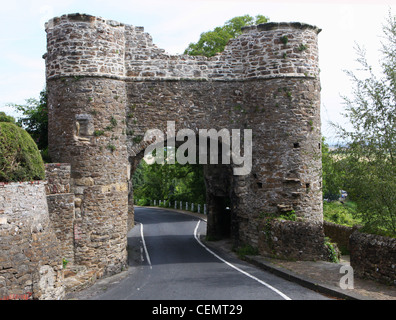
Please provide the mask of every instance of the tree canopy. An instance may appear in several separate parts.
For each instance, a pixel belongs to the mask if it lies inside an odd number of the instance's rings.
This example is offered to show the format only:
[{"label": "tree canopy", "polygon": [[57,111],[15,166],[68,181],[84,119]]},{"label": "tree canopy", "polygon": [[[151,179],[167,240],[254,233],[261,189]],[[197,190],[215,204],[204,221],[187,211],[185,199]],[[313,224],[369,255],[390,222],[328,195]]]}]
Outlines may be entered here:
[{"label": "tree canopy", "polygon": [[22,127],[31,135],[37,146],[41,152],[43,159],[48,162],[50,161],[48,154],[48,120],[47,97],[47,92],[44,88],[40,93],[39,101],[35,98],[30,98],[26,100],[26,104],[21,105],[15,104],[11,104],[17,111],[22,112],[22,117],[18,118],[17,125]]},{"label": "tree canopy", "polygon": [[37,180],[41,180],[45,179],[45,173],[44,164],[38,149],[31,136],[24,130],[16,125],[13,118],[2,113],[0,113],[0,182],[15,182]]},{"label": "tree canopy", "polygon": [[214,30],[205,32],[200,35],[200,39],[195,43],[190,43],[184,53],[190,55],[202,55],[208,57],[214,56],[216,54],[224,51],[225,47],[230,39],[238,36],[242,34],[241,27],[259,24],[268,22],[269,18],[262,15],[258,15],[255,17],[248,15],[241,16],[235,17],[227,21],[223,26],[217,27]]},{"label": "tree canopy", "polygon": [[343,188],[357,204],[357,212],[364,223],[365,229],[371,232],[390,234],[396,237],[396,16],[389,14],[386,25],[383,27],[384,39],[382,46],[381,68],[382,72],[379,76],[374,73],[366,58],[365,50],[357,46],[357,60],[361,66],[359,73],[347,71],[354,86],[353,97],[344,97],[346,112],[345,116],[349,119],[353,130],[348,130],[340,126],[336,126],[341,137],[347,142],[347,146],[342,148],[342,165],[345,176],[343,180]]},{"label": "tree canopy", "polygon": [[134,198],[141,200],[141,204],[149,204],[150,200],[184,201],[205,204],[206,191],[203,172],[203,165],[197,165],[186,164],[182,165],[178,163],[172,164],[167,163],[163,164],[154,163],[149,165],[142,159],[133,176]]}]

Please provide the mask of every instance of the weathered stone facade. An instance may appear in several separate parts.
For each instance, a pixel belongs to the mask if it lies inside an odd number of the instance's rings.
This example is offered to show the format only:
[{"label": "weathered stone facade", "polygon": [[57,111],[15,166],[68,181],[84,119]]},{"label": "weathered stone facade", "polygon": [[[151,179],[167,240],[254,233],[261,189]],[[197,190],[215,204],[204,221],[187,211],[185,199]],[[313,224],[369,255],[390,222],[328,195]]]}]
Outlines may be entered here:
[{"label": "weathered stone facade", "polygon": [[0,299],[36,299],[45,300],[62,299],[65,293],[63,283],[62,255],[59,242],[54,233],[49,217],[45,191],[45,181],[35,181],[33,182],[9,183],[0,183]]},{"label": "weathered stone facade", "polygon": [[[99,275],[119,272],[126,264],[126,233],[133,220],[132,192],[129,179],[149,143],[142,140],[147,129],[156,128],[166,132],[167,121],[176,121],[176,132],[182,128],[192,129],[197,135],[199,129],[253,129],[253,160],[251,173],[244,176],[232,175],[233,165],[206,166],[205,171],[207,185],[208,219],[208,235],[229,233],[237,241],[257,246],[260,240],[258,222],[262,214],[278,214],[294,211],[298,218],[308,223],[322,224],[320,110],[320,90],[317,37],[320,30],[313,26],[297,23],[271,23],[245,28],[242,35],[230,41],[223,53],[211,58],[169,55],[154,45],[150,36],[141,28],[87,15],[73,14],[52,19],[46,26],[47,37],[46,70],[49,107],[49,141],[51,158],[56,162],[71,163],[71,193],[75,194],[74,251],[75,263],[98,269]],[[230,200],[231,213],[226,216],[222,205]],[[228,231],[221,227],[224,223],[230,226]],[[324,244],[318,241],[319,252]]]},{"label": "weathered stone facade", "polygon": [[78,202],[76,205],[74,193],[70,193],[70,177],[71,169],[69,164],[50,163],[45,165],[46,171],[46,178],[47,182],[45,185],[50,220],[56,236],[59,241],[62,256],[68,263],[73,264],[74,262],[74,225],[76,221],[75,216],[75,211],[78,211]]},{"label": "weathered stone facade", "polygon": [[279,259],[310,260],[316,259],[325,261],[330,259],[329,251],[325,248],[325,238],[322,224],[318,223],[312,223],[304,221],[291,221],[279,219],[265,219],[260,221],[259,226],[259,238],[258,251],[260,255],[273,257]]}]

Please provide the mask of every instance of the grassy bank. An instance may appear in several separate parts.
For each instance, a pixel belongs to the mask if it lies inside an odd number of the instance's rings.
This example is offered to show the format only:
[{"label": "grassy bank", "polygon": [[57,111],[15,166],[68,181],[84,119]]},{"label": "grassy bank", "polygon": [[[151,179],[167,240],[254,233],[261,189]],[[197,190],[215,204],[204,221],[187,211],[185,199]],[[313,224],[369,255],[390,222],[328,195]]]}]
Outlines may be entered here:
[{"label": "grassy bank", "polygon": [[323,210],[324,220],[338,224],[347,226],[351,227],[355,225],[361,224],[361,221],[354,216],[356,213],[356,204],[351,201],[342,201],[344,202],[336,201],[330,202],[324,202],[323,206]]}]

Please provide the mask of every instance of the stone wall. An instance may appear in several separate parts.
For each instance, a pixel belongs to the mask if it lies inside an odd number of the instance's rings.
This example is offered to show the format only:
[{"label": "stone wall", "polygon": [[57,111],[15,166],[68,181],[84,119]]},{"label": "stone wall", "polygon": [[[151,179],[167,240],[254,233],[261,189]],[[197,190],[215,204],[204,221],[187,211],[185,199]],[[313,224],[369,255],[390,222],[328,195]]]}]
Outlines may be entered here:
[{"label": "stone wall", "polygon": [[[319,77],[317,36],[321,29],[302,23],[269,23],[244,28],[242,36],[230,40],[223,53],[210,58],[200,56],[174,55],[167,54],[164,49],[158,48],[153,42],[151,35],[144,32],[144,27],[138,27],[87,15],[71,14],[55,18],[46,23],[46,29],[48,38],[47,65],[47,78],[63,76],[104,76],[121,79],[132,78],[136,80],[165,79],[211,79],[216,80],[249,79],[290,76]],[[73,54],[64,48],[73,50]]]},{"label": "stone wall", "polygon": [[33,182],[11,183],[0,183],[0,299],[38,299],[42,300],[53,299],[60,299],[64,297],[62,261],[59,241],[54,234],[49,217],[45,191],[45,181],[35,181]]},{"label": "stone wall", "polygon": [[257,227],[259,231],[259,238],[258,245],[259,255],[268,256],[280,259],[311,260],[330,260],[329,253],[325,246],[325,238],[322,224],[317,223],[298,221],[292,221],[272,219],[259,222]]},{"label": "stone wall", "polygon": [[330,238],[332,242],[335,242],[340,250],[347,249],[350,256],[351,264],[354,269],[355,275],[362,278],[366,278],[385,283],[396,285],[396,239],[379,236],[371,234],[367,234],[359,232],[359,227],[349,227],[325,221],[323,227],[326,236]]},{"label": "stone wall", "polygon": [[51,158],[58,162],[71,163],[71,191],[75,196],[75,200],[78,207],[75,213],[74,230],[75,263],[84,265],[98,270],[98,275],[110,274],[121,271],[126,266],[127,260],[126,244],[128,205],[128,161],[126,141],[125,106],[125,85],[124,81],[102,78],[84,78],[80,79],[69,78],[52,80],[49,84],[48,90],[49,108],[49,143],[51,151]]},{"label": "stone wall", "polygon": [[78,14],[64,16],[52,19],[47,26],[48,49],[47,54],[51,59],[47,59],[47,77],[70,75],[79,75],[83,73],[94,75],[98,74],[112,76],[120,76],[124,75],[124,63],[125,41],[124,30],[116,25],[113,26],[102,19],[91,16]]},{"label": "stone wall", "polygon": [[394,238],[384,237],[376,235],[362,233],[358,231],[354,231],[350,237],[350,262],[356,276],[370,279],[382,282],[388,284],[396,285],[396,239]]},{"label": "stone wall", "polygon": [[[321,149],[320,138],[320,117],[318,106],[319,85],[316,80],[305,78],[277,78],[251,81],[213,82],[180,81],[142,82],[131,81],[127,83],[128,100],[127,135],[128,153],[131,157],[143,153],[145,145],[141,140],[149,126],[166,132],[166,120],[176,119],[176,132],[182,128],[190,128],[197,132],[198,128],[210,128],[219,129],[250,128],[253,133],[253,152],[252,171],[248,176],[231,176],[227,192],[223,191],[224,187],[216,184],[217,179],[207,179],[208,197],[219,195],[232,198],[234,212],[238,214],[238,221],[244,231],[240,233],[242,240],[248,242],[257,241],[257,233],[247,231],[256,229],[250,223],[262,213],[279,213],[294,210],[297,216],[322,223],[322,205],[320,171],[321,167],[320,156]],[[233,173],[226,166],[217,169]],[[208,205],[213,208],[209,200]]]},{"label": "stone wall", "polygon": [[[76,209],[75,205],[75,197],[74,193],[70,193],[70,178],[71,168],[69,164],[52,163],[45,165],[46,171],[46,180],[47,178],[46,188],[47,200],[50,219],[56,236],[60,242],[60,248],[63,258],[67,260],[70,264],[74,264],[74,233],[75,213]],[[78,209],[78,202],[77,204],[77,211]]]},{"label": "stone wall", "polygon": [[[167,121],[175,121],[176,129],[187,128],[198,134],[198,129],[253,129],[253,155],[251,172],[245,176],[232,176],[234,164],[221,166],[213,170],[207,170],[208,233],[224,229],[214,224],[222,222],[219,196],[231,200],[231,235],[238,241],[254,245],[258,244],[257,220],[262,213],[279,214],[293,210],[299,218],[318,224],[322,223],[321,179],[320,89],[317,42],[318,28],[301,23],[272,23],[246,28],[241,36],[230,41],[224,52],[211,58],[169,55],[154,45],[151,36],[141,28],[87,15],[73,14],[51,19],[46,26],[47,38],[46,68],[49,112],[49,147],[52,160],[71,164],[71,181],[70,190],[79,206],[75,213],[74,234],[75,262],[99,270],[103,274],[120,271],[126,264],[126,232],[133,223],[133,208],[130,204],[128,221],[128,201],[133,202],[133,191],[129,179],[149,143],[142,140],[146,130],[155,128],[166,132]],[[216,177],[227,177],[225,186],[215,183]],[[171,134],[166,134],[165,139],[173,138]]]},{"label": "stone wall", "polygon": [[340,225],[326,221],[323,223],[325,235],[330,238],[333,242],[337,243],[337,244],[340,249],[343,248],[348,250],[349,251],[350,250],[349,245],[349,239],[351,235],[356,229],[357,228]]}]

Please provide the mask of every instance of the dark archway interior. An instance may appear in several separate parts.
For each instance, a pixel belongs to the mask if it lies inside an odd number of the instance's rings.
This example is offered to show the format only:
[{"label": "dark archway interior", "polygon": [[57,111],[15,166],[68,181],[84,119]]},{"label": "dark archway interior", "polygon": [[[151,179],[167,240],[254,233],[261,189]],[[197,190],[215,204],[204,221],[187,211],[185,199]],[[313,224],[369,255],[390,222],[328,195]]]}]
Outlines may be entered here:
[{"label": "dark archway interior", "polygon": [[225,196],[213,196],[213,212],[210,213],[216,216],[216,226],[217,224],[216,232],[216,236],[220,238],[226,238],[230,237],[231,233],[231,201],[229,197]]}]

